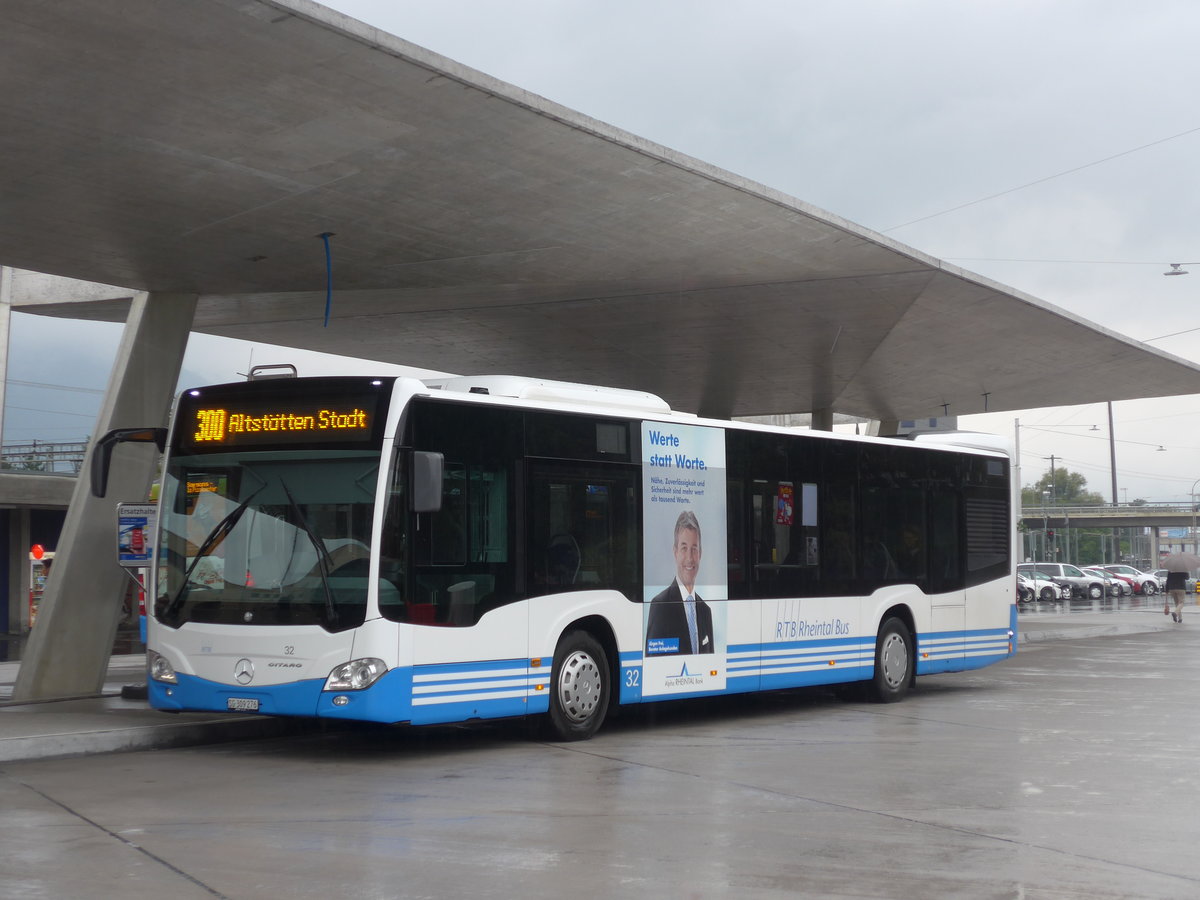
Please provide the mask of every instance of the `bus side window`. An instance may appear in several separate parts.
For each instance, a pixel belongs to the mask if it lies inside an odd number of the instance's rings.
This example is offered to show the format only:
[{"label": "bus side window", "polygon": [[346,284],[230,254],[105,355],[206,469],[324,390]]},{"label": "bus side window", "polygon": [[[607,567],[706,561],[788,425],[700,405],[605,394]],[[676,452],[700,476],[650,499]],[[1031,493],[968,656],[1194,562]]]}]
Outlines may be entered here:
[{"label": "bus side window", "polygon": [[870,591],[875,584],[895,581],[916,583],[924,587],[927,582],[927,533],[926,522],[927,454],[909,447],[865,447],[862,452],[861,483],[863,576],[869,581],[865,588]]},{"label": "bus side window", "polygon": [[638,471],[634,467],[538,460],[530,464],[528,539],[531,595],[613,587],[632,599],[640,599],[637,586],[640,580],[640,550]]},{"label": "bus side window", "polygon": [[800,597],[818,595],[822,589],[822,564],[820,492],[818,488],[820,460],[815,442],[798,437],[749,433],[744,439],[743,481],[749,494],[751,597]]}]

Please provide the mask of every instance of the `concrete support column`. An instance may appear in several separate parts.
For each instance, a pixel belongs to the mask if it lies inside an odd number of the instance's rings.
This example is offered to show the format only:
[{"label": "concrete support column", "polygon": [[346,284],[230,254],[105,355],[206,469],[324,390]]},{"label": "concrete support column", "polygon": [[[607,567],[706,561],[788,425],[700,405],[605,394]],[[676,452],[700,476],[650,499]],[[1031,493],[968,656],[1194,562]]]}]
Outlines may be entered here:
[{"label": "concrete support column", "polygon": [[119,500],[145,500],[158,466],[157,448],[146,444],[119,445],[113,455],[107,497],[93,498],[88,476],[96,439],[116,427],[166,426],[198,298],[194,295],[154,293],[135,295],[81,476],[77,480],[57,550],[54,567],[14,687],[13,700],[49,700],[98,694],[102,688],[128,582],[116,561],[116,505]]},{"label": "concrete support column", "polygon": [[28,561],[31,542],[30,510],[23,508],[3,511],[8,518],[9,536],[7,551],[10,565],[7,587],[8,591],[7,632],[13,634],[22,634],[29,629],[29,594],[31,587],[31,568]]},{"label": "concrete support column", "polygon": [[811,429],[830,432],[833,430],[834,416],[834,410],[830,408],[819,409],[813,410],[811,414]]},{"label": "concrete support column", "polygon": [[9,266],[0,267],[0,443],[3,443],[4,423],[4,410],[6,403],[7,367],[10,343],[12,303],[12,289],[13,271]]}]

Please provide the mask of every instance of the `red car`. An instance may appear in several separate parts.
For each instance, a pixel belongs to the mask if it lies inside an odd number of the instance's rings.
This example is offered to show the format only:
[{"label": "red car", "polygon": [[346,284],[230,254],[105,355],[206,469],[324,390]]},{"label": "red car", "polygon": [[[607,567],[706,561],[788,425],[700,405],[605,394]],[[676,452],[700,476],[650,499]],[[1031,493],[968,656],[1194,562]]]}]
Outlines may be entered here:
[{"label": "red car", "polygon": [[1131,584],[1135,593],[1153,595],[1161,591],[1161,586],[1157,578],[1152,574],[1141,571],[1133,567],[1125,565],[1106,565],[1101,567],[1117,576],[1127,579]]}]

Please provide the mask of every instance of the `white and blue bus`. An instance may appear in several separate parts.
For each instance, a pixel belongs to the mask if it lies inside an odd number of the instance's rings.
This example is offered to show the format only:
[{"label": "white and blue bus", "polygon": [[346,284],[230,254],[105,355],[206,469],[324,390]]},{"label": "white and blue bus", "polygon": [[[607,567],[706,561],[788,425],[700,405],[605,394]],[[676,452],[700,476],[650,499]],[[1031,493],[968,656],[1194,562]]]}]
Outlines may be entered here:
[{"label": "white and blue bus", "polygon": [[539,715],[552,738],[570,740],[591,737],[615,705],[826,684],[860,684],[881,702],[900,700],[918,675],[980,668],[1014,654],[1016,617],[1010,460],[997,438],[944,435],[937,445],[758,426],[678,414],[651,394],[519,378],[330,377],[257,380],[187,390],[177,400],[171,429],[121,429],[103,437],[93,457],[93,491],[102,496],[112,450],[118,442],[155,440],[165,451],[147,651],[150,703],[162,710],[243,712],[417,725]]}]

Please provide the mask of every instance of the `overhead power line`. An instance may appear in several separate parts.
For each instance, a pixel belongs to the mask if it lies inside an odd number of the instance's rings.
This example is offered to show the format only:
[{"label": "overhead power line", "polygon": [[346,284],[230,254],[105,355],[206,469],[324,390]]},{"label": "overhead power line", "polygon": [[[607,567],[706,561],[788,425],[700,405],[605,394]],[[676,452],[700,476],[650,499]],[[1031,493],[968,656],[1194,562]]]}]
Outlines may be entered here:
[{"label": "overhead power line", "polygon": [[1011,188],[937,212],[933,213],[884,229],[882,233],[887,233],[982,203],[1100,165],[1114,160],[1200,131],[1200,125],[1187,130],[1087,163]]},{"label": "overhead power line", "polygon": [[8,385],[13,385],[43,389],[47,389],[102,395],[106,392],[102,389],[81,387],[77,386],[48,383],[19,380],[10,378],[6,380]]}]

